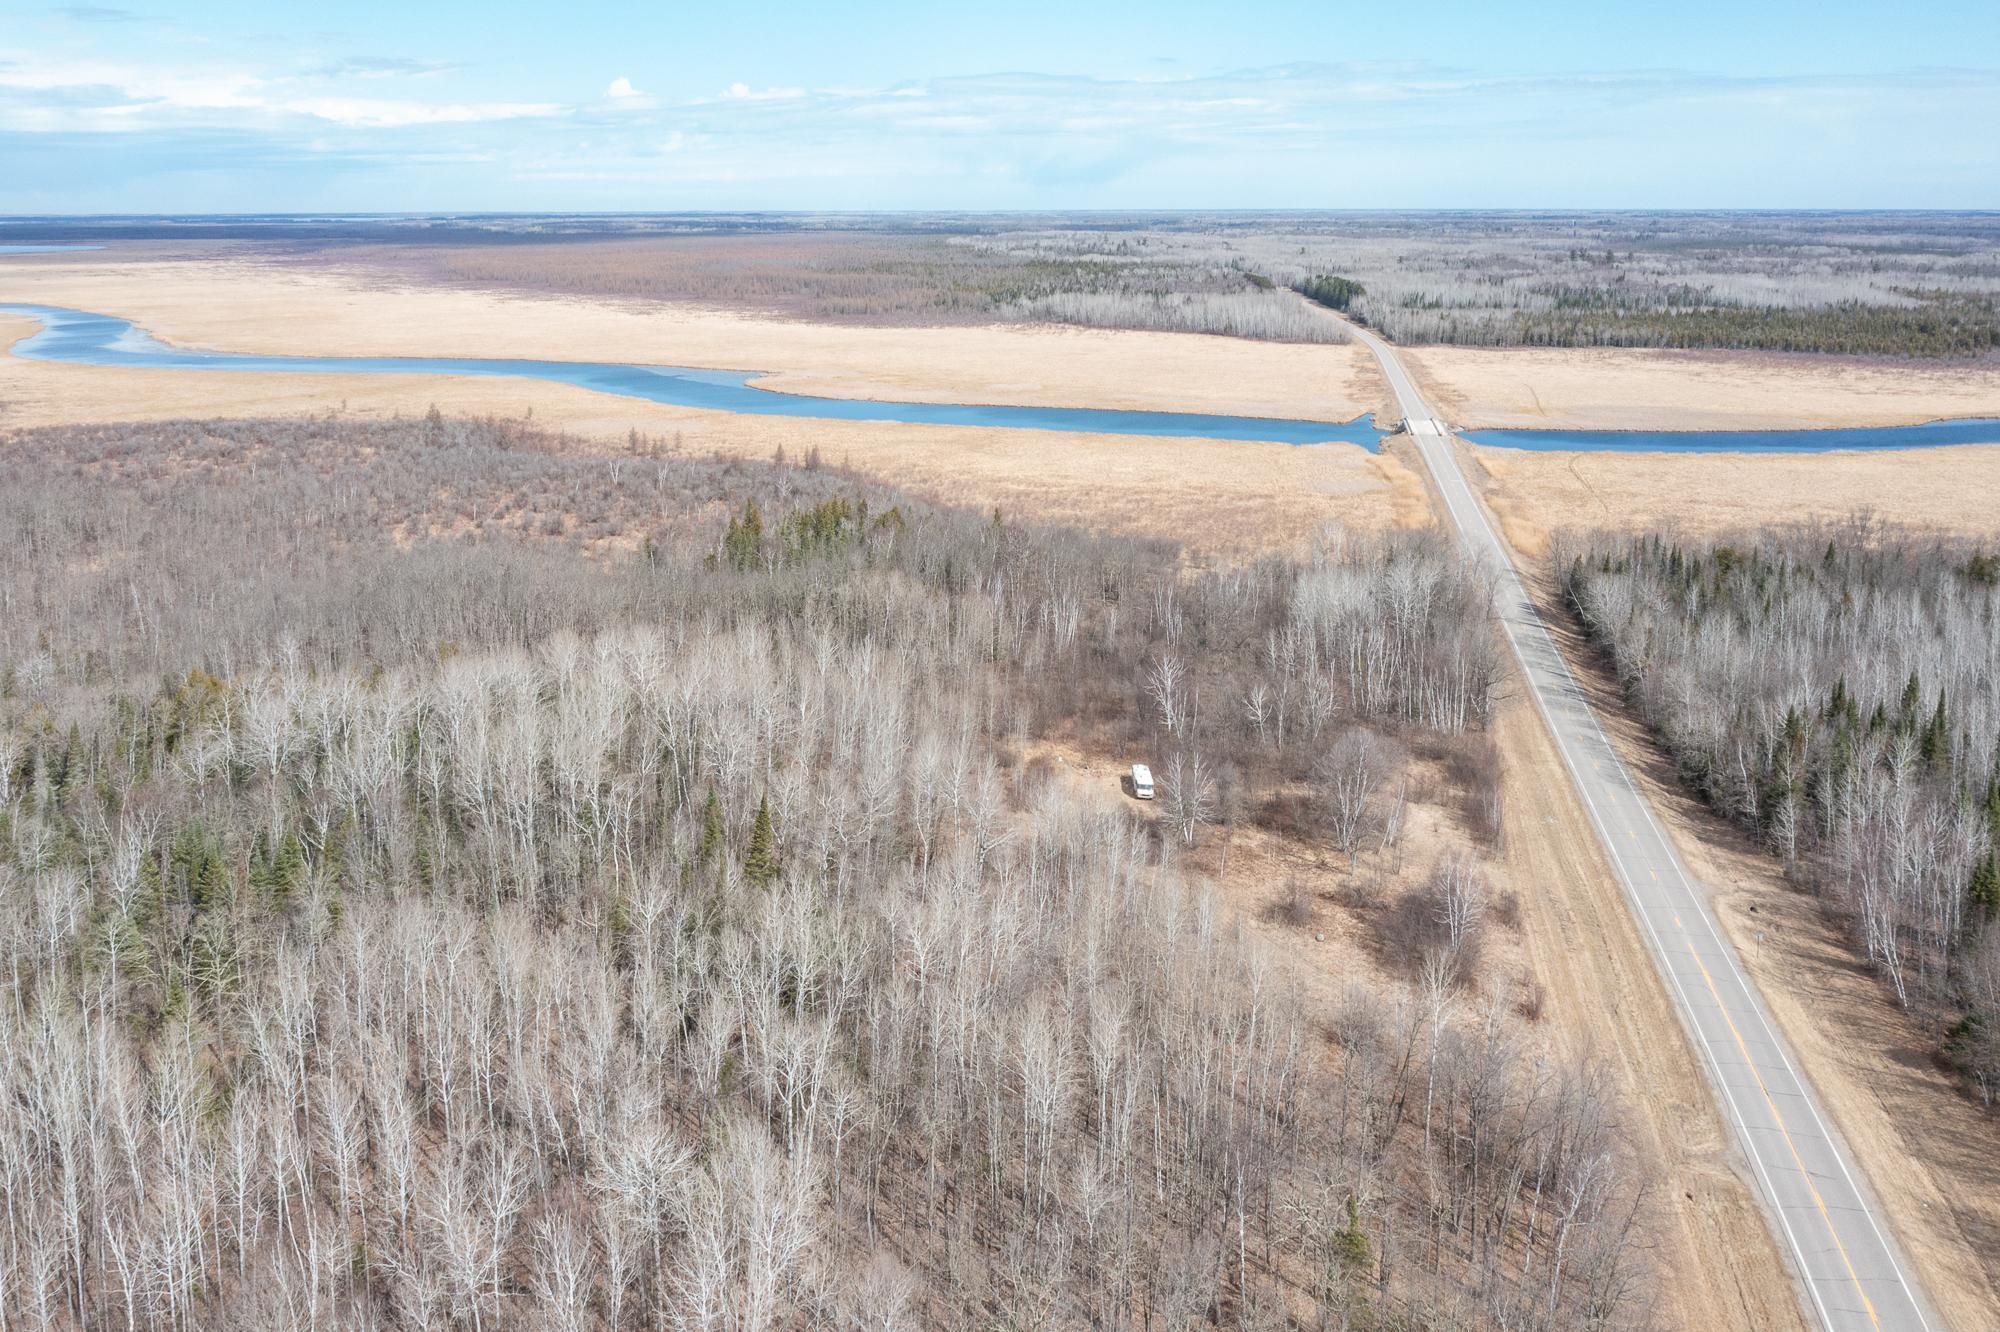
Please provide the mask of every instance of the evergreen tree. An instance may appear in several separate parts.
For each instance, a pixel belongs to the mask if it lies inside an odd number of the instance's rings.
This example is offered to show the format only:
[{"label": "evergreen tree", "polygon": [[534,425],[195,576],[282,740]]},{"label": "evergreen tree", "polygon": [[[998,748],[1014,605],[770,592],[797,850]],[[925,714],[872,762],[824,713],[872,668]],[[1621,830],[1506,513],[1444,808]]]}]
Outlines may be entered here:
[{"label": "evergreen tree", "polygon": [[723,844],[724,831],[722,813],[718,797],[714,787],[710,786],[704,808],[702,831],[698,855],[701,863],[708,864],[716,858]]},{"label": "evergreen tree", "polygon": [[71,806],[85,776],[86,766],[83,757],[83,743],[79,724],[73,721],[66,735],[55,783],[59,803],[66,808]]},{"label": "evergreen tree", "polygon": [[151,920],[157,912],[164,895],[166,879],[166,852],[142,855],[140,866],[140,893],[134,908],[134,915],[143,920]]},{"label": "evergreen tree", "polygon": [[283,907],[304,878],[306,866],[302,847],[295,833],[288,829],[281,841],[272,865],[270,877],[270,897],[274,906]]},{"label": "evergreen tree", "polygon": [[1348,1223],[1335,1237],[1335,1249],[1343,1270],[1351,1276],[1365,1271],[1371,1260],[1370,1244],[1361,1223],[1357,1197],[1350,1192],[1346,1201]]},{"label": "evergreen tree", "polygon": [[746,879],[757,886],[767,885],[778,877],[779,869],[774,826],[767,799],[761,799],[745,854],[743,866]]},{"label": "evergreen tree", "polygon": [[2000,914],[2000,852],[1990,850],[1976,865],[1968,886],[1968,896],[1971,902],[1991,915]]},{"label": "evergreen tree", "polygon": [[272,894],[272,869],[268,831],[260,831],[252,844],[247,875],[247,885],[258,900],[268,900]]},{"label": "evergreen tree", "polygon": [[762,563],[764,537],[761,513],[754,499],[748,499],[745,504],[741,518],[731,518],[725,538],[724,547],[725,562],[735,570],[746,571],[756,567]]},{"label": "evergreen tree", "polygon": [[1949,763],[1951,747],[1949,728],[1944,693],[1940,691],[1932,718],[1925,728],[1921,740],[1921,755],[1926,764],[1935,767]]}]

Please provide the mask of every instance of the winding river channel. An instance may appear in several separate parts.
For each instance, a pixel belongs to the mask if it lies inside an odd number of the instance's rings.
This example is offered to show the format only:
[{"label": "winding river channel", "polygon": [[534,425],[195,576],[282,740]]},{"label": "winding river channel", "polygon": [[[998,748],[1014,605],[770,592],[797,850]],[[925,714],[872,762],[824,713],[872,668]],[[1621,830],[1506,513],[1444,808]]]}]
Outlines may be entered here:
[{"label": "winding river channel", "polygon": [[[904,402],[823,397],[768,390],[751,384],[759,372],[558,360],[260,355],[179,348],[159,341],[126,319],[51,306],[4,303],[0,311],[33,317],[43,326],[11,349],[19,357],[86,365],[201,371],[351,374],[429,374],[532,378],[661,403],[744,414],[1161,437],[1185,437],[1305,444],[1344,442],[1378,452],[1385,433],[1366,417],[1345,422],[1108,409]],[[1962,419],[1893,427],[1747,431],[1472,430],[1458,433],[1474,444],[1544,451],[1817,453],[1848,450],[1891,450],[2000,442],[2000,419]]]},{"label": "winding river channel", "polygon": [[1347,423],[1184,413],[1020,406],[939,404],[821,397],[772,391],[749,384],[756,372],[572,361],[495,359],[277,356],[184,349],[161,343],[125,319],[48,306],[8,304],[0,310],[40,319],[43,328],[13,346],[15,356],[88,365],[204,371],[311,373],[431,374],[534,378],[672,405],[758,415],[1147,436],[1172,436],[1301,444],[1346,442],[1377,450],[1384,433],[1363,417]]}]

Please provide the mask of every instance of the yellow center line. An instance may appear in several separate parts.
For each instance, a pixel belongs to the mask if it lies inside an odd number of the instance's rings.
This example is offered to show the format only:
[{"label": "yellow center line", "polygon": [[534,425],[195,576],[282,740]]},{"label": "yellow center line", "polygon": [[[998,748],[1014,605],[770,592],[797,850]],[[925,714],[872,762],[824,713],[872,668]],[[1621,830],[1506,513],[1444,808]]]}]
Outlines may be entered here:
[{"label": "yellow center line", "polygon": [[[1786,1124],[1755,1063],[1739,1030],[1727,1011],[1711,975],[1689,940],[1689,954],[1697,965],[1723,1019],[1727,1025],[1771,1112],[1773,1118],[1823,1219],[1829,1236],[1840,1257],[1873,1325],[1880,1329],[1881,1322],[1835,1229],[1830,1214],[1807,1169]],[[1810,1283],[1812,1276],[1802,1271],[1801,1276]],[[1677,914],[1675,920],[1677,927],[1681,924]]]}]

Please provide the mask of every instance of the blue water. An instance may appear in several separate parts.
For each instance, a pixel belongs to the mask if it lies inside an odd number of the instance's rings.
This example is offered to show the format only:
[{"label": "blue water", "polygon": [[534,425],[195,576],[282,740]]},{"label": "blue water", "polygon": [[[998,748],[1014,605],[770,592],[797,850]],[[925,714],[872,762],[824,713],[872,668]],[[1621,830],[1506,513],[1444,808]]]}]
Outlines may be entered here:
[{"label": "blue water", "polygon": [[1495,430],[1458,432],[1461,438],[1476,444],[1539,451],[1710,453],[1714,452],[1817,453],[1850,450],[1882,451],[1981,443],[2000,443],[2000,419],[1956,419],[1909,426],[1863,428],[1745,431],[1573,431]]},{"label": "blue water", "polygon": [[[1342,423],[1273,418],[1096,409],[912,403],[826,398],[764,390],[748,383],[756,373],[611,363],[493,359],[272,356],[181,349],[159,342],[127,320],[56,307],[0,304],[0,310],[33,316],[44,326],[12,348],[21,357],[92,365],[215,371],[428,374],[537,378],[672,405],[757,415],[1311,444],[1343,441],[1377,452],[1384,434],[1364,418]],[[1818,453],[1845,450],[1889,450],[2000,442],[2000,420],[1962,419],[1899,427],[1760,431],[1573,431],[1495,430],[1461,432],[1461,437],[1476,444],[1541,451]],[[0,247],[5,252],[94,247]]]},{"label": "blue water", "polygon": [[93,250],[103,249],[102,245],[80,244],[0,244],[0,255],[9,254],[33,254]]},{"label": "blue water", "polygon": [[14,354],[27,358],[102,366],[244,372],[439,374],[538,378],[661,403],[744,414],[1148,436],[1188,437],[1301,444],[1344,442],[1379,451],[1382,434],[1366,418],[1344,423],[1252,417],[1095,409],[910,403],[839,399],[781,393],[750,386],[754,373],[609,363],[491,359],[275,356],[187,350],[161,343],[127,320],[55,307],[0,304],[0,310],[37,317],[43,328],[13,346]]}]

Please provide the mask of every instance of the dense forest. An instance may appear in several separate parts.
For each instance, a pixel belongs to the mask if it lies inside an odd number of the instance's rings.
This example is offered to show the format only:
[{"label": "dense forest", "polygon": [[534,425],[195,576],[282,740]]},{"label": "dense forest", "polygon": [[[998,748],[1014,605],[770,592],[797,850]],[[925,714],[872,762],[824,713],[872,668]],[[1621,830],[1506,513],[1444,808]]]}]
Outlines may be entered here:
[{"label": "dense forest", "polygon": [[[1190,861],[1245,788],[1322,779],[1308,835],[1339,846],[1397,835],[1383,802],[1401,743],[1476,754],[1496,665],[1483,583],[1435,540],[1329,537],[1301,560],[1202,571],[1172,549],[931,506],[826,467],[704,460],[638,435],[615,457],[510,422],[194,422],[16,432],[0,447],[0,928],[8,990],[0,1030],[0,1310],[4,1328],[1274,1327],[1629,1328],[1647,1322],[1642,1186],[1625,1161],[1602,1077],[1551,1051],[1473,956],[1483,900],[1475,861],[1453,851],[1416,905],[1422,952],[1408,986],[1354,985],[1331,1010],[1306,1006],[1291,970],[1222,909]],[[1089,728],[1153,757],[1164,784],[1157,812],[1089,798],[1027,751],[1053,728]]]},{"label": "dense forest", "polygon": [[1715,348],[1925,358],[1984,358],[2000,347],[2000,237],[1990,217],[1973,214],[1468,213],[1364,214],[1191,217],[1122,228],[1067,221],[1058,228],[968,238],[965,245],[1047,263],[1124,263],[1221,279],[1240,274],[1266,274],[1403,342],[1501,346]]},{"label": "dense forest", "polygon": [[1689,787],[1718,812],[1758,832],[1797,877],[1851,923],[1857,947],[1899,1000],[1935,1016],[1945,1047],[1988,1099],[2000,1090],[2000,654],[2000,564],[1990,549],[1880,528],[1860,519],[1837,527],[1808,527],[1719,543],[1690,543],[1659,535],[1589,537],[1557,555],[1569,600],[1610,655],[1641,716],[1660,736]]}]

